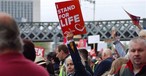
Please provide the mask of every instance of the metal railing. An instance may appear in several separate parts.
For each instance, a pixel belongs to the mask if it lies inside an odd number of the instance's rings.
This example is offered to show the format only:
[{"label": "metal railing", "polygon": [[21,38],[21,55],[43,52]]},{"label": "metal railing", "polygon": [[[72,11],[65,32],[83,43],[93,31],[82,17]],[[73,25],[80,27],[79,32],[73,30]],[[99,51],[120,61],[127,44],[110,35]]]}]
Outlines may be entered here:
[{"label": "metal railing", "polygon": [[[132,24],[131,20],[127,19],[128,20],[113,20],[97,21],[85,21],[85,25],[87,30],[87,33],[83,35],[82,34],[82,38],[87,38],[87,36],[94,35],[100,34],[98,35],[100,35],[100,39],[102,40],[106,39],[111,38],[111,31],[112,27],[115,27],[117,30],[122,41],[125,41],[137,36],[138,36],[136,32],[137,27],[136,26]],[[59,26],[59,22],[20,22],[22,23],[18,23],[19,28],[21,33],[21,37],[27,39],[29,39],[33,41],[47,41],[51,42],[55,40],[56,38],[58,41],[62,41],[63,39],[63,37],[60,25]],[[140,20],[140,24],[142,25],[143,21],[144,20]]]}]

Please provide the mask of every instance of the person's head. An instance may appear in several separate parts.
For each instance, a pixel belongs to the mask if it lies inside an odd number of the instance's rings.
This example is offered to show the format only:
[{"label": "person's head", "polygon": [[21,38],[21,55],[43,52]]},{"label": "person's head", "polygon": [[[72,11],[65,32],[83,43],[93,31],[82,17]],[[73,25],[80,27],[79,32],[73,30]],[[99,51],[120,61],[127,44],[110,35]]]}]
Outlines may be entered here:
[{"label": "person's head", "polygon": [[146,40],[145,39],[140,37],[136,37],[136,38],[131,39],[129,45],[129,58],[133,64],[133,65],[138,66],[142,66],[140,65],[146,64],[146,58],[145,60],[146,56]]},{"label": "person's head", "polygon": [[84,61],[88,61],[88,51],[85,49],[78,49],[80,55]]},{"label": "person's head", "polygon": [[112,57],[112,51],[109,49],[107,48],[103,50],[101,56],[102,54],[102,60],[103,60],[109,57]]},{"label": "person's head", "polygon": [[67,74],[70,74],[75,72],[74,66],[71,56],[70,56],[66,58],[65,62],[65,66]]},{"label": "person's head", "polygon": [[143,38],[146,39],[146,30],[141,30],[138,35]]},{"label": "person's head", "polygon": [[56,63],[60,63],[59,59],[56,57],[56,53],[54,52],[49,52],[47,56],[48,62],[49,60],[52,64]]},{"label": "person's head", "polygon": [[33,43],[29,40],[23,39],[23,45],[24,43],[23,48],[23,55],[28,59],[32,61],[34,61],[36,57],[35,47]]},{"label": "person's head", "polygon": [[59,45],[56,50],[56,57],[60,59],[58,60],[63,60],[69,53],[68,49],[66,45],[62,44],[63,45]]},{"label": "person's head", "polygon": [[7,14],[3,13],[0,13],[0,53],[3,53],[7,51],[7,52],[12,51],[22,51],[22,41],[20,37],[20,34],[18,26],[16,22],[12,17]]},{"label": "person's head", "polygon": [[115,59],[112,64],[111,68],[109,72],[110,75],[113,75],[122,65],[127,63],[128,61],[129,60],[123,57],[121,57],[116,59]]}]

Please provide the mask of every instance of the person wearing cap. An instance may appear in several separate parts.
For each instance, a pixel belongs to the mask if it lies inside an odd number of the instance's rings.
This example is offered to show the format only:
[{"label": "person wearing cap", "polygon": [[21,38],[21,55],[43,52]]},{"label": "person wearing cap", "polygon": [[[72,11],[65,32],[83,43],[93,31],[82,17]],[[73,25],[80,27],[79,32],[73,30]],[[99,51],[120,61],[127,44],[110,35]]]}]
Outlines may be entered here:
[{"label": "person wearing cap", "polygon": [[25,58],[22,53],[23,51],[23,46],[22,39],[20,37],[20,32],[17,24],[15,20],[9,15],[5,13],[2,13],[1,11],[0,16],[0,76],[49,76],[49,74],[44,68],[37,65],[31,61]]},{"label": "person wearing cap", "polygon": [[36,56],[35,62],[36,64],[45,68],[47,67],[47,64],[45,58],[40,56]]}]

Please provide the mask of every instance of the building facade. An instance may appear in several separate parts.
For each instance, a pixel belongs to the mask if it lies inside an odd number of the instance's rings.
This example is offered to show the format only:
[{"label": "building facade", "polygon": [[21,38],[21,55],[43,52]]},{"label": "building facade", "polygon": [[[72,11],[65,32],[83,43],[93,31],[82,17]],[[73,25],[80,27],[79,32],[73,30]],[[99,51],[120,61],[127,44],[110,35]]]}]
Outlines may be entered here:
[{"label": "building facade", "polygon": [[21,22],[39,22],[40,20],[40,0],[0,0],[0,10],[1,12],[5,12],[9,14],[13,17],[14,17],[16,21]]}]

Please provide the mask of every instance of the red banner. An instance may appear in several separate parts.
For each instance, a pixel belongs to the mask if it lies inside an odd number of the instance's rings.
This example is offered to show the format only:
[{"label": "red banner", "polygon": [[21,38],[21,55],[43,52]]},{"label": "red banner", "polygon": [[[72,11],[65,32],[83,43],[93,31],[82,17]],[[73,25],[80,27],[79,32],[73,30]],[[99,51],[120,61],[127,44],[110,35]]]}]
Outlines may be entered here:
[{"label": "red banner", "polygon": [[44,56],[45,49],[42,47],[35,47],[36,55],[37,56],[45,57]]},{"label": "red banner", "polygon": [[78,0],[70,0],[72,1],[59,2],[55,3],[57,11],[58,17],[61,27],[61,28],[63,32],[63,34],[65,37],[68,32],[73,32],[74,35],[80,34],[84,34],[86,33],[86,29],[84,25],[84,21],[82,15],[79,2]]}]

